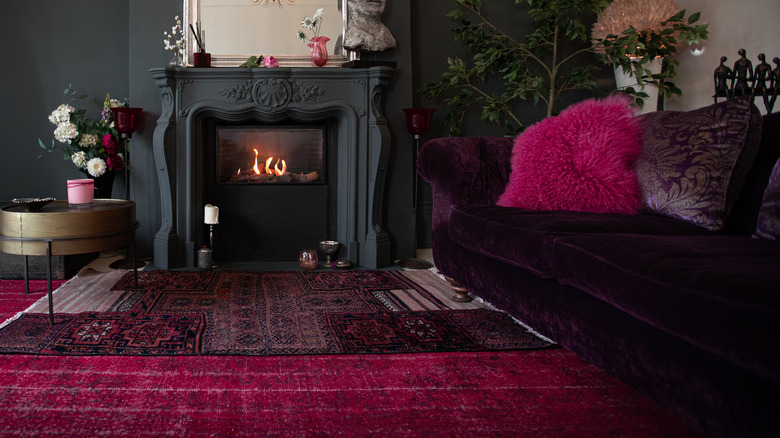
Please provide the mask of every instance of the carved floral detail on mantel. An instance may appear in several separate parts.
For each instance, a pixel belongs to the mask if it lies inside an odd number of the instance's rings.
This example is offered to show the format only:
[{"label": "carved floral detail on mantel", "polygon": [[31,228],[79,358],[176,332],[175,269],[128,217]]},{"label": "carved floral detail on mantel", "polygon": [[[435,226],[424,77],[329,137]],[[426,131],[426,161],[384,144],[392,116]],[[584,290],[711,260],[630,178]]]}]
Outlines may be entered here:
[{"label": "carved floral detail on mantel", "polygon": [[221,90],[220,94],[224,97],[232,100],[236,103],[244,101],[248,102],[252,102],[252,89],[254,84],[254,80],[247,80],[230,88]]},{"label": "carved floral detail on mantel", "polygon": [[298,81],[279,79],[265,79],[257,81],[248,80],[229,88],[221,90],[220,94],[224,97],[232,100],[236,103],[243,102],[253,102],[264,110],[271,111],[281,111],[291,103],[314,102],[326,92],[316,85],[306,85]]},{"label": "carved floral detail on mantel", "polygon": [[191,84],[195,81],[191,80],[180,80],[177,85],[177,89],[179,93],[183,92],[184,89],[186,85]]}]

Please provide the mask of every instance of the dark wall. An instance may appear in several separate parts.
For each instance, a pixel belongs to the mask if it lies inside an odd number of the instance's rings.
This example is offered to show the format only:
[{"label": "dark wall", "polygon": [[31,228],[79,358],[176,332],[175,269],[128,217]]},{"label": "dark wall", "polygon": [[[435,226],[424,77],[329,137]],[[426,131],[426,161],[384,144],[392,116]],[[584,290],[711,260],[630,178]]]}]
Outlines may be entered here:
[{"label": "dark wall", "polygon": [[[182,0],[86,0],[68,3],[47,0],[42,2],[14,2],[4,7],[0,34],[8,44],[8,53],[1,74],[4,83],[2,105],[4,117],[0,118],[5,136],[5,149],[10,152],[0,163],[4,183],[0,187],[0,202],[23,196],[53,196],[66,199],[65,180],[81,176],[74,166],[57,155],[38,159],[37,137],[49,143],[54,127],[47,120],[49,113],[63,101],[62,91],[69,82],[90,96],[90,107],[96,110],[108,91],[114,97],[129,97],[132,105],[144,108],[144,120],[130,142],[132,163],[131,196],[138,204],[137,213],[140,226],[137,244],[140,257],[151,257],[155,233],[160,228],[159,191],[152,148],[152,136],[161,107],[160,95],[149,73],[150,68],[166,65],[171,55],[162,48],[163,31],[170,30],[174,16],[182,13]],[[454,21],[445,16],[456,3],[451,0],[388,0],[383,19],[398,41],[398,48],[381,53],[364,55],[364,59],[397,61],[397,69],[385,103],[385,111],[393,136],[392,149],[385,196],[385,224],[392,236],[393,256],[399,258],[412,256],[415,249],[412,207],[413,138],[406,130],[402,107],[437,107],[433,128],[424,140],[448,135],[442,120],[447,109],[443,104],[426,100],[414,92],[425,83],[435,81],[446,67],[447,58],[465,53],[453,38]],[[490,0],[491,18],[521,33],[528,22],[512,0]],[[475,115],[464,133],[468,135],[503,135],[501,127],[480,122]],[[430,191],[423,183],[420,197],[421,217],[430,216]],[[429,220],[423,219],[419,233],[420,247],[429,246]],[[540,109],[529,107],[524,113],[531,122],[540,118]],[[118,178],[113,196],[121,197],[125,189],[122,178]]]},{"label": "dark wall", "polygon": [[[38,138],[50,145],[55,126],[48,121],[49,114],[59,105],[68,102],[62,92],[70,82],[74,88],[90,96],[82,104],[93,112],[91,117],[99,117],[99,111],[107,93],[116,98],[128,97],[128,55],[128,1],[85,0],[77,2],[44,0],[34,2],[3,2],[0,24],[0,41],[4,42],[2,68],[0,68],[1,98],[0,130],[4,133],[2,142],[3,156],[0,160],[0,201],[7,201],[15,197],[53,196],[59,199],[66,199],[66,179],[84,177],[69,161],[65,161],[59,152],[37,159],[41,150],[36,143]],[[119,178],[117,184],[118,193],[123,193],[125,185]]]},{"label": "dark wall", "polygon": [[131,183],[133,198],[137,203],[137,216],[141,226],[137,234],[137,247],[141,257],[153,257],[154,236],[161,226],[160,199],[159,189],[153,152],[153,132],[161,110],[161,99],[159,91],[149,73],[149,69],[167,65],[172,53],[163,49],[163,31],[170,31],[176,15],[182,16],[182,0],[132,0],[130,4],[129,17],[129,25],[131,36],[129,47],[129,58],[130,62],[129,83],[130,95],[134,105],[144,108],[144,117],[140,129],[134,134],[132,143],[133,153],[133,179]]}]

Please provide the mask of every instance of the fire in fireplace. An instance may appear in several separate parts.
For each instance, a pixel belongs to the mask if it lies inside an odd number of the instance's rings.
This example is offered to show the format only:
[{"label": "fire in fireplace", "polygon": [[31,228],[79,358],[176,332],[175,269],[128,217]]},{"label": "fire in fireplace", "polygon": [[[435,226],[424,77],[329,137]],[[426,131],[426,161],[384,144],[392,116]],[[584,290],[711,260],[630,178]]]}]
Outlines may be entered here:
[{"label": "fire in fireplace", "polygon": [[324,141],[325,129],[321,127],[292,127],[288,126],[256,127],[219,126],[217,130],[218,152],[218,183],[223,184],[322,184],[325,180],[325,154]]},{"label": "fire in fireplace", "polygon": [[220,206],[220,225],[214,240],[214,255],[220,262],[251,261],[296,261],[300,250],[315,247],[317,242],[330,239],[336,235],[335,206],[335,175],[333,149],[335,143],[331,119],[315,123],[284,122],[277,124],[261,124],[255,121],[245,121],[232,123],[212,118],[206,121],[208,146],[204,164],[207,175],[203,201]]}]

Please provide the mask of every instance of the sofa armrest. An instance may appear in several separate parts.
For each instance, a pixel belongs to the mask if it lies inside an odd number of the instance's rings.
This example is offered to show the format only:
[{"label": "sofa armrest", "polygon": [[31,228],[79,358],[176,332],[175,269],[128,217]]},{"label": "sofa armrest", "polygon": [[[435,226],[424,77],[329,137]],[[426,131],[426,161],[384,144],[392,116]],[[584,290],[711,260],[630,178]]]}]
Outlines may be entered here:
[{"label": "sofa armrest", "polygon": [[433,245],[433,255],[438,269],[450,276],[446,258],[447,248],[450,244],[447,229],[451,207],[469,204],[493,204],[503,192],[508,180],[513,142],[512,138],[490,137],[454,137],[430,140],[423,145],[417,158],[417,169],[422,178],[431,184],[433,195],[432,237]]},{"label": "sofa armrest", "polygon": [[434,192],[447,198],[451,205],[459,205],[475,203],[495,203],[508,181],[513,140],[509,138],[495,137],[454,137],[430,140],[423,145],[418,156],[418,170],[423,179],[433,186]]}]

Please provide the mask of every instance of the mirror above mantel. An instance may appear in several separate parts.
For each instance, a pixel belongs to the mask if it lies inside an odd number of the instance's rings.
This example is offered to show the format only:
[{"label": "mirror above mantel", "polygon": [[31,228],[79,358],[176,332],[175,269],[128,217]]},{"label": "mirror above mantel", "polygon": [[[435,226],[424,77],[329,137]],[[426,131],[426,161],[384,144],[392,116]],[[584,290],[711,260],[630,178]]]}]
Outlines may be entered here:
[{"label": "mirror above mantel", "polygon": [[233,67],[241,65],[251,56],[274,56],[282,67],[313,67],[308,45],[295,36],[302,29],[308,37],[313,36],[310,30],[301,27],[304,16],[312,17],[319,8],[325,9],[320,34],[331,39],[327,44],[329,55],[326,67],[338,67],[343,63],[357,58],[357,54],[342,48],[346,23],[345,0],[246,0],[183,0],[184,26],[187,31],[187,46],[185,57],[186,65],[192,65],[193,53],[199,49],[189,25],[199,26],[203,33],[206,51],[211,53],[211,65],[215,67]]}]

